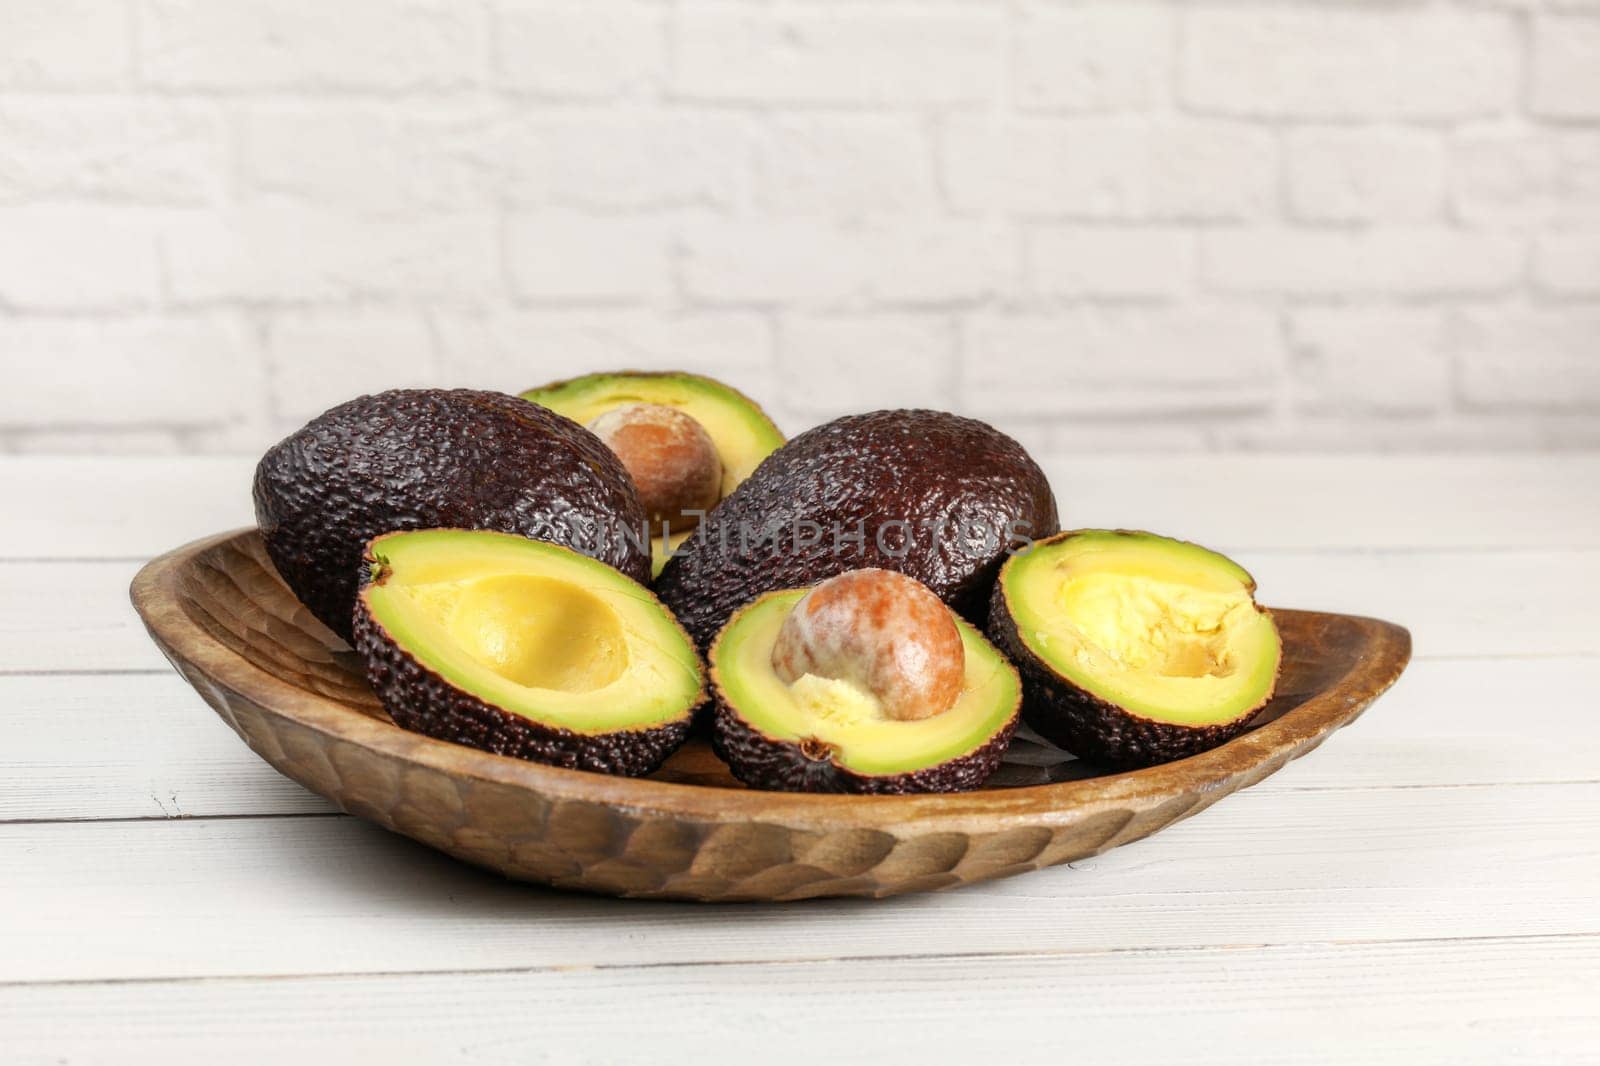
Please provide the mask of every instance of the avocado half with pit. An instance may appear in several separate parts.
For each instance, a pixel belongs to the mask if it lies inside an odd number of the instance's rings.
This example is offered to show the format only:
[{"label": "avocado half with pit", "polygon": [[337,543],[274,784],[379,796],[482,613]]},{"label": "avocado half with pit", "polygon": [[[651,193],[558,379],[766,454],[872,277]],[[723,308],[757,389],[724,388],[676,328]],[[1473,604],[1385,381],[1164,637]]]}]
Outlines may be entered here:
[{"label": "avocado half with pit", "polygon": [[1254,601],[1254,579],[1231,559],[1190,543],[1134,531],[1079,530],[1034,543],[1004,566],[992,599],[989,635],[1020,668],[1024,682],[1024,720],[1040,735],[1089,762],[1117,769],[1155,765],[1213,748],[1244,731],[1273,695],[1282,655],[1281,638],[1271,614]]},{"label": "avocado half with pit", "polygon": [[590,374],[529,390],[521,396],[592,429],[613,448],[633,476],[650,517],[655,573],[692,532],[700,512],[709,511],[746,479],[767,456],[785,443],[783,434],[755,401],[728,385],[708,377],[684,372],[621,371]]},{"label": "avocado half with pit", "polygon": [[681,744],[704,694],[702,667],[696,651],[669,611],[643,586],[610,567],[565,547],[495,532],[450,530],[393,533],[370,541],[354,618],[355,642],[373,688],[394,722],[406,729],[491,752],[563,767],[632,776],[653,771]]},{"label": "avocado half with pit", "polygon": [[[954,682],[938,707],[896,708],[884,685],[869,686],[860,675],[808,665],[784,671],[782,655],[785,638],[814,588],[769,592],[735,613],[714,643],[709,657],[714,700],[713,747],[738,779],[755,788],[788,791],[873,794],[952,792],[976,788],[997,769],[1019,720],[1022,685],[1016,671],[981,633],[928,593],[955,643]],[[891,638],[865,657],[882,665],[898,656],[898,669],[926,661],[927,655]],[[914,701],[938,696],[913,685],[900,694]]]}]

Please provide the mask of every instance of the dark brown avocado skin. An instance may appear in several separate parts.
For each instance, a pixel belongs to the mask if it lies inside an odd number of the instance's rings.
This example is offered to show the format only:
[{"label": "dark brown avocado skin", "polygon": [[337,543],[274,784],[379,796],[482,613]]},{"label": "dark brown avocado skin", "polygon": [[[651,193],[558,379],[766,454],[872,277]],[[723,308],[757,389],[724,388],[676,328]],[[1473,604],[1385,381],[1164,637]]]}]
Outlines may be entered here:
[{"label": "dark brown avocado skin", "polygon": [[637,543],[646,517],[626,470],[606,446],[581,426],[540,406],[505,394],[466,390],[397,390],[358,398],[326,412],[269,450],[257,466],[254,485],[255,512],[271,559],[292,590],[322,622],[348,641],[364,545],[374,537],[389,532],[441,527],[497,530],[561,544],[594,556],[645,584],[650,579],[649,545]]},{"label": "dark brown avocado skin", "polygon": [[1014,713],[1004,727],[979,748],[942,764],[903,774],[863,775],[835,763],[826,750],[808,750],[806,744],[772,738],[751,727],[717,692],[712,731],[713,750],[727,763],[734,776],[752,788],[777,791],[895,795],[968,791],[977,788],[996,771],[1016,729],[1019,717]]},{"label": "dark brown avocado skin", "polygon": [[[899,571],[923,582],[960,614],[981,626],[994,580],[1014,533],[1030,539],[1053,535],[1058,527],[1054,498],[1043,472],[1019,444],[986,423],[942,412],[896,409],[841,418],[804,433],[768,457],[750,477],[713,510],[665,568],[654,586],[700,647],[705,648],[735,610],[767,591],[808,586],[848,570],[874,566]],[[816,542],[795,548],[796,530],[809,535],[808,521],[822,530]],[[962,524],[990,535],[963,537],[954,531]],[[835,551],[834,531],[839,530],[843,551]],[[850,543],[859,526],[864,542]],[[779,531],[763,538],[762,529]]]},{"label": "dark brown avocado skin", "polygon": [[691,716],[653,728],[589,735],[545,725],[486,703],[438,676],[397,645],[359,598],[354,611],[354,647],[366,665],[368,680],[394,722],[407,730],[489,752],[565,768],[625,776],[640,776],[653,772],[682,744],[689,731]]},{"label": "dark brown avocado skin", "polygon": [[987,636],[1020,671],[1023,693],[1022,717],[1031,728],[1052,743],[1090,763],[1112,770],[1137,769],[1168,762],[1215,748],[1245,731],[1266,705],[1270,692],[1261,705],[1226,723],[1204,726],[1175,725],[1145,718],[1082,689],[1055,672],[1023,642],[1004,594],[1004,586],[997,583],[993,591]]}]

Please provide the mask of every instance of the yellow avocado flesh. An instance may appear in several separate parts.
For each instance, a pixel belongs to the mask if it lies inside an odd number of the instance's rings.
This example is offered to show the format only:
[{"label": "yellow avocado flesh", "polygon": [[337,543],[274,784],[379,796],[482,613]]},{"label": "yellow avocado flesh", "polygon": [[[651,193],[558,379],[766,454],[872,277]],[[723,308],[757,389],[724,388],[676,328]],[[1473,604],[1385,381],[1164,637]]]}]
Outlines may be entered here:
[{"label": "yellow avocado flesh", "polygon": [[785,442],[782,434],[753,402],[722,383],[693,374],[656,374],[600,373],[523,393],[523,398],[546,407],[585,426],[604,413],[627,404],[650,403],[678,409],[698,421],[712,439],[723,467],[723,481],[720,495],[724,497],[750,476],[761,461]]},{"label": "yellow avocado flesh", "polygon": [[1021,684],[1014,669],[976,630],[957,618],[965,655],[965,684],[955,704],[943,713],[911,722],[886,718],[876,697],[847,682],[806,674],[788,686],[772,668],[772,652],[784,622],[807,589],[771,593],[735,614],[711,652],[712,666],[725,700],[747,723],[772,739],[796,742],[814,738],[832,747],[836,763],[863,774],[906,773],[935,766],[979,748],[1001,729],[1016,711]]},{"label": "yellow avocado flesh", "polygon": [[1252,578],[1229,559],[1195,545],[1148,535],[1092,530],[1034,546],[1010,562],[1001,576],[1005,597],[1023,643],[1055,671],[1080,688],[1143,717],[1174,724],[1199,726],[1225,723],[1258,706],[1271,693],[1281,654],[1280,638],[1271,617],[1254,603]]},{"label": "yellow avocado flesh", "polygon": [[695,651],[668,611],[642,587],[606,565],[565,548],[499,533],[442,530],[392,534],[373,543],[383,576],[361,593],[376,621],[401,648],[452,685],[506,711],[583,734],[652,727],[684,718],[698,701],[702,681]]}]

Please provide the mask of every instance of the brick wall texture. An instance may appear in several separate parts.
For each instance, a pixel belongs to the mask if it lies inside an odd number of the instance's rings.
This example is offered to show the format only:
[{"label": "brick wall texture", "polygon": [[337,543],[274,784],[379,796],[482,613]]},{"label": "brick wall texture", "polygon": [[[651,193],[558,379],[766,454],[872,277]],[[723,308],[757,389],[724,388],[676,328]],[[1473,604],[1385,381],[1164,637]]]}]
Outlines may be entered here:
[{"label": "brick wall texture", "polygon": [[850,410],[929,404],[987,417],[1035,447],[1055,450],[1568,448],[1600,445],[1600,0],[764,0],[0,0],[0,452],[253,451],[340,399],[397,384],[455,383],[515,390],[593,368],[681,366],[723,376],[760,398],[790,431]]}]

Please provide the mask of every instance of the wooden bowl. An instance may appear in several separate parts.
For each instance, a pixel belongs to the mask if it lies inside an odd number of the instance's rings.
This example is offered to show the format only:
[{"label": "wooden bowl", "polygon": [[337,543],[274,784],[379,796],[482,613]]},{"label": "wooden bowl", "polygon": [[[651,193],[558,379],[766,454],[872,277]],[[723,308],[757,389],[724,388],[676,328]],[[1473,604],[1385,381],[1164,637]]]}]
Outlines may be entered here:
[{"label": "wooden bowl", "polygon": [[902,797],[855,797],[757,792],[739,786],[705,745],[694,740],[651,779],[626,779],[554,768],[477,751],[404,731],[391,723],[370,691],[353,654],[303,608],[278,578],[254,529],[200,541],[152,561],[134,580],[131,597],[154,639],[180,672],[256,753],[279,771],[349,812],[471,863],[520,879],[609,895],[713,901],[788,900],[827,896],[882,896],[952,887],[1084,858],[1160,830],[1269,775],[1351,721],[1398,678],[1410,655],[1408,631],[1375,619],[1300,611],[1275,611],[1286,645],[1279,693],[1257,727],[1219,748],[1172,764],[1130,773],[1100,775],[1035,737],[1022,733],[986,789],[966,794]]}]

